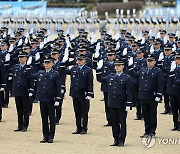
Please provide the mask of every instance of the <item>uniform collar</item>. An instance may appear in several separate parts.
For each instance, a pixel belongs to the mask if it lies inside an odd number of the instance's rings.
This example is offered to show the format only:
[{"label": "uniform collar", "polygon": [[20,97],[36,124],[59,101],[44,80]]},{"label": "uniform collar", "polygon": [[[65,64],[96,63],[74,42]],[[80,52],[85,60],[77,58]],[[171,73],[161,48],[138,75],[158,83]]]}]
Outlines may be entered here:
[{"label": "uniform collar", "polygon": [[52,68],[48,70],[45,70],[46,73],[49,73],[52,69]]},{"label": "uniform collar", "polygon": [[80,70],[85,66],[85,64],[81,66],[77,66],[81,69]]},{"label": "uniform collar", "polygon": [[116,73],[117,76],[120,76],[124,73],[122,72],[120,73]]}]

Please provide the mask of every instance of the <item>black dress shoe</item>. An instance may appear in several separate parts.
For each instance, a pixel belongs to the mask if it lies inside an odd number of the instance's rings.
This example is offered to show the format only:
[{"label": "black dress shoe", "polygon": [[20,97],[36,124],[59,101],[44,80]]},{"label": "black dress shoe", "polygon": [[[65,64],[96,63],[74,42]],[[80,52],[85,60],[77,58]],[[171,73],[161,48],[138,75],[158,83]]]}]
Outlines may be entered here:
[{"label": "black dress shoe", "polygon": [[178,127],[174,127],[174,128],[170,130],[174,131],[177,131],[178,129]]},{"label": "black dress shoe", "polygon": [[59,122],[56,122],[56,125],[59,125]]},{"label": "black dress shoe", "polygon": [[146,138],[150,135],[148,133],[145,133],[139,137],[143,138]]},{"label": "black dress shoe", "polygon": [[5,104],[3,107],[4,108],[8,108],[8,105]]},{"label": "black dress shoe", "polygon": [[119,142],[115,141],[114,143],[109,146],[118,146],[119,144]]},{"label": "black dress shoe", "polygon": [[108,122],[108,123],[103,126],[105,127],[112,126],[111,123]]},{"label": "black dress shoe", "polygon": [[124,143],[123,142],[119,142],[118,147],[123,147],[124,145]]},{"label": "black dress shoe", "polygon": [[48,139],[44,139],[40,141],[40,143],[44,143],[48,142]]},{"label": "black dress shoe", "polygon": [[142,120],[142,118],[140,117],[138,117],[133,120]]},{"label": "black dress shoe", "polygon": [[27,128],[24,128],[20,131],[25,132],[27,131]]},{"label": "black dress shoe", "polygon": [[79,133],[82,135],[87,134],[87,131],[83,130]]},{"label": "black dress shoe", "polygon": [[53,143],[53,139],[49,139],[48,142],[49,143]]},{"label": "black dress shoe", "polygon": [[22,128],[19,128],[19,127],[13,131],[17,132],[18,131],[22,131]]},{"label": "black dress shoe", "polygon": [[165,111],[160,114],[168,114],[170,112],[166,110]]},{"label": "black dress shoe", "polygon": [[73,134],[80,134],[81,132],[81,130],[77,130],[74,132],[71,133]]}]

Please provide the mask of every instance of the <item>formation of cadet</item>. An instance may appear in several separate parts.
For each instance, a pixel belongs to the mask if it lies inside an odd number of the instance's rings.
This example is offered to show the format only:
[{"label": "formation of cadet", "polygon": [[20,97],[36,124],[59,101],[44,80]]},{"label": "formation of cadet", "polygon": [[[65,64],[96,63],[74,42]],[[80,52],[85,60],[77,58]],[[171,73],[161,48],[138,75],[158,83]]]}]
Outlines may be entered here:
[{"label": "formation of cadet", "polygon": [[0,121],[2,118],[2,107],[7,108],[9,103],[9,96],[15,96],[18,119],[18,126],[15,131],[27,132],[29,121],[33,106],[33,103],[39,101],[42,121],[43,140],[40,143],[52,143],[55,135],[55,126],[59,125],[62,113],[62,106],[66,89],[66,76],[70,75],[70,95],[72,99],[76,121],[76,130],[71,134],[87,134],[88,128],[88,114],[90,107],[90,100],[94,97],[93,82],[93,68],[96,72],[97,81],[101,83],[101,90],[104,96],[104,101],[107,124],[103,126],[112,126],[112,132],[114,139],[112,146],[124,146],[127,132],[126,127],[126,122],[127,112],[136,106],[136,116],[135,120],[144,120],[145,131],[142,137],[153,137],[156,135],[157,121],[157,109],[158,103],[164,101],[164,112],[161,114],[173,114],[174,127],[171,131],[180,131],[180,127],[178,119],[178,115],[180,111],[180,100],[179,96],[180,78],[180,39],[173,33],[167,34],[166,30],[160,28],[158,37],[153,36],[146,30],[142,30],[142,39],[139,40],[125,29],[120,29],[120,36],[116,38],[106,32],[106,29],[101,29],[100,32],[101,37],[96,41],[88,37],[88,32],[81,28],[78,29],[78,36],[73,38],[68,34],[67,36],[62,29],[58,29],[54,41],[47,33],[48,29],[44,28],[34,31],[32,28],[25,37],[25,28],[19,28],[15,30],[13,36],[8,35],[8,27],[1,27],[0,32],[1,43],[0,44],[0,103]]}]

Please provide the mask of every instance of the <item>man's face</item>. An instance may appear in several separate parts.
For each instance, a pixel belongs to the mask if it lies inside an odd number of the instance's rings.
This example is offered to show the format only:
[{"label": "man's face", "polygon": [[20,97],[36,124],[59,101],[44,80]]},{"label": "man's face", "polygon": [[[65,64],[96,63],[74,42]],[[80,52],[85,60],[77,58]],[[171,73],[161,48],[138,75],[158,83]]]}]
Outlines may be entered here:
[{"label": "man's face", "polygon": [[139,52],[141,53],[137,53],[137,58],[143,58],[144,54],[144,52]]},{"label": "man's face", "polygon": [[149,40],[149,43],[152,44],[155,42],[153,40]]},{"label": "man's face", "polygon": [[44,66],[46,70],[48,70],[52,68],[53,64],[53,62],[51,61],[47,61],[49,62],[44,62]]},{"label": "man's face", "polygon": [[31,43],[32,50],[33,48],[34,50],[37,46],[37,44],[35,43]]},{"label": "man's face", "polygon": [[86,59],[77,59],[77,64],[78,66],[82,66],[86,63]]},{"label": "man's face", "polygon": [[19,57],[19,60],[20,64],[25,64],[27,60],[27,57],[25,56],[23,57]]},{"label": "man's face", "polygon": [[156,62],[155,60],[147,60],[147,66],[150,68],[155,66]]},{"label": "man's face", "polygon": [[175,38],[173,37],[169,37],[169,41],[172,42],[176,41],[175,40]]},{"label": "man's face", "polygon": [[2,51],[6,51],[8,48],[8,46],[6,45],[2,45],[0,46]]},{"label": "man's face", "polygon": [[178,48],[180,48],[180,42],[178,42],[177,45]]},{"label": "man's face", "polygon": [[30,48],[24,48],[23,51],[27,53],[29,53],[30,52]]},{"label": "man's face", "polygon": [[143,36],[146,40],[148,38],[148,34],[143,34]]},{"label": "man's face", "polygon": [[138,48],[138,46],[137,45],[133,45],[132,47],[132,51],[136,51]]},{"label": "man's face", "polygon": [[164,52],[166,56],[170,56],[172,54],[172,50],[170,49],[165,49]]},{"label": "man's face", "polygon": [[180,65],[180,58],[176,58],[176,64],[179,65]]},{"label": "man's face", "polygon": [[123,71],[124,67],[124,65],[120,64],[115,64],[115,69],[117,73],[119,73]]},{"label": "man's face", "polygon": [[109,55],[107,56],[109,61],[114,61],[114,60],[116,56],[113,54],[114,55]]},{"label": "man's face", "polygon": [[166,34],[164,33],[160,33],[160,37],[163,39],[164,38]]},{"label": "man's face", "polygon": [[60,54],[58,53],[54,54],[51,54],[51,57],[57,60],[59,59]]},{"label": "man's face", "polygon": [[85,49],[84,51],[79,51],[79,54],[81,54],[85,55],[87,53]]},{"label": "man's face", "polygon": [[162,44],[154,44],[154,48],[157,49],[159,49],[161,45]]}]

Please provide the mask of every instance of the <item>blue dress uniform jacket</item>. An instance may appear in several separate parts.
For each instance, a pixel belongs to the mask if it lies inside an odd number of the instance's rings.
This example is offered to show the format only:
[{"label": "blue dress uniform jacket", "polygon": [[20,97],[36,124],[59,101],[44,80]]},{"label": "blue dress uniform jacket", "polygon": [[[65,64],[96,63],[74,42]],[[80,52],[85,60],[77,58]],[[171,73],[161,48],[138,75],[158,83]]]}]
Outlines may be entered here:
[{"label": "blue dress uniform jacket", "polygon": [[140,58],[136,58],[135,57],[134,62],[133,68],[130,73],[131,79],[131,83],[138,84],[139,76],[139,72],[141,68],[146,66],[146,62],[147,63],[145,58],[139,59]]},{"label": "blue dress uniform jacket", "polygon": [[[102,69],[101,67],[102,77],[106,77],[107,76],[111,73],[115,73],[115,71],[114,67],[115,67],[114,63],[112,64],[108,61],[106,62],[104,62]],[[108,83],[104,82],[102,82],[101,86],[101,90],[104,92],[108,92]],[[98,69],[97,72],[99,71]]]},{"label": "blue dress uniform jacket", "polygon": [[108,84],[108,104],[110,108],[119,108],[125,110],[126,106],[130,106],[131,108],[131,103],[127,103],[129,102],[132,102],[132,93],[130,85],[130,75],[129,77],[126,73],[125,75],[124,73],[119,76],[117,74],[113,73],[112,73],[105,77],[102,77],[101,74],[97,74],[97,80],[100,82],[107,82]]},{"label": "blue dress uniform jacket", "polygon": [[24,65],[21,69],[20,64],[16,64],[15,66],[10,69],[11,74],[12,72],[13,77],[12,94],[14,96],[28,96],[30,91],[30,89],[31,91],[33,87],[32,78],[31,80],[31,75],[33,72],[33,68],[29,65]]},{"label": "blue dress uniform jacket", "polygon": [[3,62],[4,61],[0,60],[0,88],[5,88],[6,84],[6,74],[5,69],[3,63]]},{"label": "blue dress uniform jacket", "polygon": [[172,61],[174,61],[174,55],[170,55],[169,57],[166,57],[166,55],[162,61],[160,68],[162,70],[163,74],[163,79],[165,80],[163,80],[165,84],[167,84],[169,72],[171,65]]},{"label": "blue dress uniform jacket", "polygon": [[155,97],[159,97],[160,98],[162,97],[163,83],[163,75],[162,71],[158,68],[157,67],[153,67],[149,73],[147,67],[144,67],[143,69],[142,67],[139,73],[139,99],[144,100],[155,100]]},{"label": "blue dress uniform jacket", "polygon": [[167,85],[167,93],[171,95],[180,95],[180,67],[176,67],[173,73],[171,74],[170,74]]},{"label": "blue dress uniform jacket", "polygon": [[84,65],[80,71],[80,68],[77,66],[72,67],[70,71],[71,81],[70,92],[70,96],[72,96],[74,98],[78,98],[85,99],[87,95],[88,96],[89,96],[93,98],[94,97],[93,88],[93,74],[92,69],[91,69],[85,65]]},{"label": "blue dress uniform jacket", "polygon": [[62,97],[61,96],[61,81],[60,76],[58,72],[51,69],[47,74],[45,70],[40,71],[32,76],[37,79],[37,86],[36,99],[40,101],[41,102],[49,102],[60,101]]},{"label": "blue dress uniform jacket", "polygon": [[66,77],[65,68],[65,63],[61,63],[59,60],[56,64],[54,64],[52,68],[54,69],[52,70],[58,71],[61,79],[61,90],[65,91],[62,93],[64,94],[66,89],[65,86]]}]

